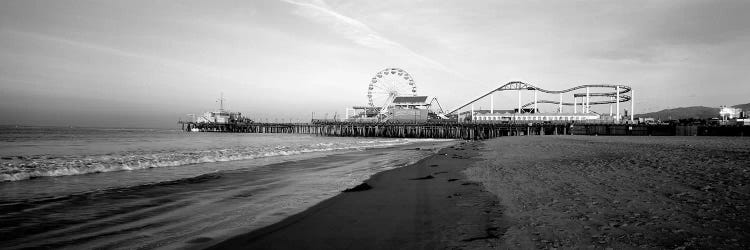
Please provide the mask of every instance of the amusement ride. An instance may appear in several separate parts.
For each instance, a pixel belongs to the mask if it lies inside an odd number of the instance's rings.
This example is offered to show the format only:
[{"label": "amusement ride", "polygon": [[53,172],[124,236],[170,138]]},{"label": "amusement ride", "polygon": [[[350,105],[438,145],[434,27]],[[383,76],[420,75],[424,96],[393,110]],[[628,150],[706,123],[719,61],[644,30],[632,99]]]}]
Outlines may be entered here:
[{"label": "amusement ride", "polygon": [[378,109],[381,114],[387,111],[387,107],[393,102],[396,97],[401,96],[417,96],[417,89],[415,81],[409,73],[399,68],[387,68],[377,73],[371,80],[368,87],[367,98],[368,96],[368,103],[371,108]]},{"label": "amusement ride", "polygon": [[[455,115],[457,111],[471,105],[471,114],[475,114],[474,107],[475,103],[489,96],[490,98],[490,114],[495,114],[494,103],[494,94],[505,91],[518,91],[518,105],[515,111],[517,114],[528,113],[538,113],[538,104],[552,104],[557,105],[557,113],[563,113],[563,106],[573,106],[573,114],[599,114],[590,108],[595,105],[610,105],[610,116],[616,121],[620,121],[620,105],[625,102],[630,102],[630,119],[633,120],[634,100],[634,92],[632,88],[626,85],[614,84],[593,84],[577,86],[563,90],[549,90],[543,89],[532,84],[519,81],[514,81],[505,84],[482,95],[446,113],[448,115]],[[522,91],[533,91],[533,101],[524,104],[522,101]],[[538,99],[538,92],[548,94],[555,94],[559,95],[559,100]],[[613,114],[612,103],[615,105]],[[572,95],[572,101],[569,100]]]}]

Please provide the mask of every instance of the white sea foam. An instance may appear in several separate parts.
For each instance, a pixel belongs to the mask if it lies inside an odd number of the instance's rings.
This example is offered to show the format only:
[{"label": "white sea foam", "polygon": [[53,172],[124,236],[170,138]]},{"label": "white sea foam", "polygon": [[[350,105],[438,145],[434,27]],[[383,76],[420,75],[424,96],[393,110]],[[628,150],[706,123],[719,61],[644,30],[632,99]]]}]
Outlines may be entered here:
[{"label": "white sea foam", "polygon": [[[128,130],[103,133],[96,131],[82,131],[73,139],[67,138],[67,130],[53,141],[47,130],[38,137],[46,140],[23,139],[11,149],[0,147],[0,180],[8,192],[0,192],[0,200],[32,205],[31,209],[23,208],[6,216],[15,220],[27,220],[18,228],[47,230],[49,222],[69,225],[64,228],[22,237],[16,241],[30,248],[62,243],[69,244],[71,238],[89,237],[94,230],[102,235],[93,240],[74,244],[70,248],[99,248],[116,244],[118,248],[136,248],[148,246],[161,246],[165,248],[181,248],[196,235],[220,238],[271,224],[357,185],[379,172],[411,164],[450,144],[432,140],[320,137],[302,135],[195,133],[185,134],[135,133]],[[12,182],[36,177],[73,175],[72,176]],[[132,238],[131,229],[152,237]],[[168,210],[142,206],[153,203]],[[135,219],[114,223],[110,222],[124,217]],[[88,217],[104,213],[110,213],[100,219]],[[219,164],[199,164],[211,162],[232,162]],[[146,212],[154,216],[134,216]],[[39,221],[40,216],[50,220]]]},{"label": "white sea foam", "polygon": [[130,151],[97,155],[68,155],[64,156],[42,155],[19,157],[4,157],[0,162],[0,181],[16,181],[39,177],[76,175],[118,171],[130,171],[153,168],[166,167],[175,167],[193,164],[247,160],[267,157],[286,156],[318,152],[353,150],[363,150],[367,148],[382,148],[407,144],[424,140],[402,139],[374,139],[372,140],[355,140],[285,145],[236,146],[230,147],[195,150]]}]

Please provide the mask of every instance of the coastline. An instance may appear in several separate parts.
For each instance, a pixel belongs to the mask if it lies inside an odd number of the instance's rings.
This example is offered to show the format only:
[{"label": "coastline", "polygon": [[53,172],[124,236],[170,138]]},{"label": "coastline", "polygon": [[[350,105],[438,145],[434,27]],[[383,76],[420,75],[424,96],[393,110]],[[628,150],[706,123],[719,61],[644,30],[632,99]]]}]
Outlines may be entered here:
[{"label": "coastline", "polygon": [[209,249],[234,249],[239,248],[262,249],[333,249],[351,248],[366,249],[465,248],[491,248],[499,245],[500,237],[505,229],[502,220],[502,210],[498,198],[485,190],[480,183],[468,181],[463,171],[477,161],[480,142],[462,142],[408,166],[385,171],[374,175],[357,188],[337,195],[275,224],[234,237],[209,247]]},{"label": "coastline", "polygon": [[[267,158],[261,162],[240,161],[200,164],[192,167],[221,170],[197,176],[166,181],[73,193],[39,199],[34,196],[26,200],[11,201],[6,199],[1,205],[0,248],[18,249],[25,248],[182,248],[205,247],[246,231],[270,225],[357,185],[378,172],[409,165],[433,154],[443,148],[456,144],[455,141],[426,141],[381,147],[365,138],[367,149],[342,151],[309,157],[294,157],[269,163]],[[169,174],[167,167],[127,172],[111,172],[93,175],[77,175],[54,178],[41,178],[28,181],[5,183],[20,188],[33,184],[67,181],[73,183],[77,180],[100,179],[118,180],[135,175],[148,175],[155,172]],[[179,167],[170,170],[180,170],[185,167]]]}]

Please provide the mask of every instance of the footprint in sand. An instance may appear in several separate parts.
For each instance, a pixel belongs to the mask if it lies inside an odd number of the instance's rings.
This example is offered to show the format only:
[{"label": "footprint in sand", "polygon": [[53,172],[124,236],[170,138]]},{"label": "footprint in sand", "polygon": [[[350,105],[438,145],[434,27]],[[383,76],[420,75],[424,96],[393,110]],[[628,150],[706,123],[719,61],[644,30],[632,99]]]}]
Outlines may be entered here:
[{"label": "footprint in sand", "polygon": [[427,176],[416,178],[409,179],[412,180],[423,180],[432,179],[435,177],[431,175],[427,175]]}]

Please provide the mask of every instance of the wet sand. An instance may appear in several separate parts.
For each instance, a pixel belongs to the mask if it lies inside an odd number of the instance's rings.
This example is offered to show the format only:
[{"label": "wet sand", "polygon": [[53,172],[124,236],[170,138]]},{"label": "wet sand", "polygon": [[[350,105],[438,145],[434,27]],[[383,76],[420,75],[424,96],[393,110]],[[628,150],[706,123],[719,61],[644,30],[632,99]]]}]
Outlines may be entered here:
[{"label": "wet sand", "polygon": [[437,154],[422,160],[413,165],[383,172],[375,175],[362,185],[322,202],[303,212],[270,226],[230,239],[212,247],[212,249],[395,249],[496,248],[505,229],[499,200],[493,195],[485,191],[481,184],[467,180],[462,172],[477,160],[479,143],[463,143],[454,147],[443,149]]},{"label": "wet sand", "polygon": [[[426,141],[385,148],[376,148],[319,155],[312,153],[309,157],[280,159],[272,164],[262,164],[263,159],[202,164],[193,167],[217,168],[222,167],[231,169],[188,178],[180,178],[170,181],[77,193],[69,195],[16,200],[0,199],[0,249],[167,249],[204,248],[227,239],[232,236],[273,224],[338,194],[345,189],[354,187],[376,173],[410,164],[432,155],[440,149],[456,144],[452,141]],[[85,180],[97,177],[80,175],[49,178],[37,181],[53,182],[61,179],[82,180],[80,185],[86,185]],[[13,192],[8,186],[23,187],[22,183],[3,183],[0,188],[1,195]],[[151,170],[138,170],[140,175],[146,175]]]},{"label": "wet sand", "polygon": [[484,160],[466,171],[470,179],[481,182],[503,202],[505,220],[510,224],[507,232],[503,235],[501,248],[524,249],[750,249],[750,139],[734,137],[617,137],[565,136],[532,136],[528,137],[507,137],[486,141]]}]

